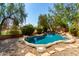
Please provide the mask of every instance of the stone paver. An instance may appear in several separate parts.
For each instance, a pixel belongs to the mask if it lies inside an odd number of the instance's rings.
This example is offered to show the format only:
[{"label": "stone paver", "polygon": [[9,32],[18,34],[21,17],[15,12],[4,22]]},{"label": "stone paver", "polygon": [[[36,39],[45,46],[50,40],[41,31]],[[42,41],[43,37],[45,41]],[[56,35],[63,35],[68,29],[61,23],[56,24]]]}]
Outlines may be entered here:
[{"label": "stone paver", "polygon": [[33,54],[34,53],[29,52],[24,55],[26,56],[37,56]]},{"label": "stone paver", "polygon": [[49,51],[48,53],[52,54],[56,52],[53,50]]},{"label": "stone paver", "polygon": [[67,48],[57,48],[59,47],[55,48],[57,51],[62,51],[66,49]]},{"label": "stone paver", "polygon": [[40,55],[42,56],[50,56],[50,53],[46,52],[42,54]]},{"label": "stone paver", "polygon": [[36,47],[37,51],[39,52],[43,52],[47,49],[44,47]]},{"label": "stone paver", "polygon": [[68,45],[66,46],[64,47],[66,48],[72,48],[72,47]]},{"label": "stone paver", "polygon": [[6,39],[8,40],[4,40],[0,41],[0,56],[26,56],[24,55],[28,56],[26,55],[32,55],[37,56],[35,55],[40,56],[40,55],[43,56],[51,56],[49,55],[54,56],[64,56],[62,55],[67,56],[79,56],[79,40],[76,40],[76,42],[71,44],[58,43],[51,46],[47,48],[46,49],[44,52],[45,53],[41,53],[39,54],[37,50],[36,49],[36,48],[31,47],[25,44],[24,42],[18,41],[18,39]]},{"label": "stone paver", "polygon": [[69,46],[73,47],[71,48],[75,48],[79,47],[78,45],[74,44],[69,44]]}]

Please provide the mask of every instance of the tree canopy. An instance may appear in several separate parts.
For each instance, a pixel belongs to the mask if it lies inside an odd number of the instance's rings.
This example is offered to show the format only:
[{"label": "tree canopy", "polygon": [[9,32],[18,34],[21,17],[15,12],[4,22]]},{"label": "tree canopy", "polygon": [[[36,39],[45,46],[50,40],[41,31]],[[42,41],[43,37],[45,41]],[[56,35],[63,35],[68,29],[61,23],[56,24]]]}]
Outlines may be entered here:
[{"label": "tree canopy", "polygon": [[[72,26],[74,21],[75,22],[78,24],[79,20],[79,4],[72,4],[74,3],[70,4],[72,3],[68,4],[58,3],[60,4],[54,4],[54,9],[50,9],[49,11],[52,16],[51,22],[52,20],[53,22],[53,23],[59,26],[67,28],[71,23]],[[54,24],[54,26],[55,26],[55,25]]]},{"label": "tree canopy", "polygon": [[[25,8],[25,4],[21,3],[16,4],[18,3],[8,3],[4,4],[6,3],[1,3],[0,6],[0,32],[1,30],[3,25],[6,21],[4,20],[7,20],[8,21],[7,19],[11,19],[9,21],[11,20],[13,20],[13,24],[16,25],[22,24],[26,19],[27,13],[26,15]],[[7,22],[7,24],[8,24],[8,23]]]},{"label": "tree canopy", "polygon": [[41,26],[44,30],[44,32],[46,32],[48,27],[47,16],[48,15],[40,15],[39,18],[38,22],[38,26]]},{"label": "tree canopy", "polygon": [[[75,32],[79,32],[79,4],[77,3],[72,4],[74,3],[66,3],[68,4],[64,3],[56,3],[58,4],[54,4],[53,8],[51,8],[49,9],[49,13],[45,15],[40,15],[39,18],[39,23],[37,23],[44,27],[48,27],[46,28],[49,29],[52,31],[56,31],[57,27],[59,26],[62,31],[63,28],[70,32],[74,32],[75,34]],[[74,30],[75,31],[73,31],[73,30]],[[78,33],[76,33],[76,34],[77,34]]]}]

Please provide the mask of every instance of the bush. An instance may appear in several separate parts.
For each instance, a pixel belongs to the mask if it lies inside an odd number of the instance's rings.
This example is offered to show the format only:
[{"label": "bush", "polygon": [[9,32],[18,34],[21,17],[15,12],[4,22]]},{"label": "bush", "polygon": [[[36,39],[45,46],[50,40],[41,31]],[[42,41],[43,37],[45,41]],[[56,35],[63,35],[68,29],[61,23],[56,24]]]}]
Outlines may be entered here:
[{"label": "bush", "polygon": [[75,36],[77,36],[77,32],[79,31],[75,28],[71,28],[70,31],[71,34]]},{"label": "bush", "polygon": [[78,30],[77,35],[79,38],[79,32]]},{"label": "bush", "polygon": [[22,34],[25,35],[32,35],[33,31],[34,33],[34,28],[30,23],[29,25],[23,26],[22,29]]},{"label": "bush", "polygon": [[[43,32],[47,32],[47,28],[45,26],[43,29]],[[41,28],[41,30],[42,30],[42,29]]]},{"label": "bush", "polygon": [[42,33],[43,29],[41,28],[37,28],[37,33],[40,34]]}]

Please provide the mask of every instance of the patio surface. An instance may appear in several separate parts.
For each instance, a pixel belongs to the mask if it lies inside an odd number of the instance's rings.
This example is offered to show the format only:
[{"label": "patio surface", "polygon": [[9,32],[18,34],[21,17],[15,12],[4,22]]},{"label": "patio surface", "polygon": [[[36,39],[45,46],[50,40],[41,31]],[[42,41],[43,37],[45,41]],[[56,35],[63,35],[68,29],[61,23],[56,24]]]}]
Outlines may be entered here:
[{"label": "patio surface", "polygon": [[25,43],[21,41],[20,42],[18,38],[14,39],[10,39],[2,40],[0,42],[0,56],[79,56],[79,39],[76,39],[76,42],[72,44],[59,43],[55,44],[50,47],[46,49],[46,51],[42,53],[38,53],[34,47],[31,47],[25,44]]}]

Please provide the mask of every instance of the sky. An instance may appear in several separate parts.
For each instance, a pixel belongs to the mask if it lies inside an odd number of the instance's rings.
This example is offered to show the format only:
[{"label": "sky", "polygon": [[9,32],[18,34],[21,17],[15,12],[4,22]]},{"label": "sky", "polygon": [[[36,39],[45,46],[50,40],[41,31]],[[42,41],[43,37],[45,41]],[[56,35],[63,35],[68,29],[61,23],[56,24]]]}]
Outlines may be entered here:
[{"label": "sky", "polygon": [[53,7],[53,4],[45,3],[26,3],[25,5],[25,9],[28,17],[26,18],[26,22],[23,24],[32,24],[33,26],[37,26],[38,20],[38,16],[41,14],[48,14],[49,10],[48,12],[49,8],[49,7]]}]

